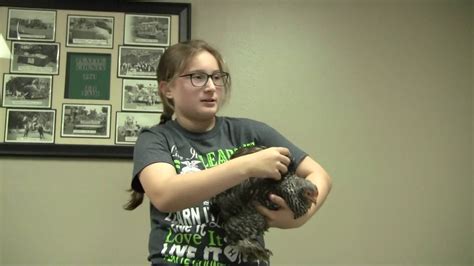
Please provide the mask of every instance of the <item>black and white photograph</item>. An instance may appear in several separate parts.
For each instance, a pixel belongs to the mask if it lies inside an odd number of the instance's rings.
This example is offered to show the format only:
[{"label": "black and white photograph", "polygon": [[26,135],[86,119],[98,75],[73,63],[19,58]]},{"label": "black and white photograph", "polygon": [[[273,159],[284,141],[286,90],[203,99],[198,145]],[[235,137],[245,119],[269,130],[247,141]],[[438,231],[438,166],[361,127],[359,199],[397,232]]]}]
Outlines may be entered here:
[{"label": "black and white photograph", "polygon": [[2,105],[3,107],[30,108],[50,108],[51,104],[52,80],[52,76],[48,75],[32,75],[10,74],[4,74]]},{"label": "black and white photograph", "polygon": [[55,132],[54,128],[55,122],[55,110],[29,109],[7,109],[5,132],[5,142],[17,142],[50,143],[54,143],[54,136]]},{"label": "black and white photograph", "polygon": [[114,17],[83,16],[69,15],[67,25],[67,46],[76,47],[113,48]]},{"label": "black and white photograph", "polygon": [[163,46],[169,46],[170,42],[170,16],[143,15],[125,14],[124,44],[129,45]]},{"label": "black and white photograph", "polygon": [[151,47],[139,47],[119,46],[119,58],[118,77],[145,78],[156,78],[156,68],[161,57],[164,52],[165,48]]},{"label": "black and white photograph", "polygon": [[116,112],[116,133],[115,144],[127,144],[132,145],[136,142],[139,132],[145,128],[149,128],[159,123],[160,119],[160,113],[154,113],[122,112]]},{"label": "black and white photograph", "polygon": [[160,98],[158,92],[158,84],[157,80],[133,79],[123,79],[122,94],[122,110],[127,111],[154,112],[159,112],[163,110],[163,106]]},{"label": "black and white photograph", "polygon": [[56,11],[27,9],[12,9],[14,8],[9,9],[8,18],[8,30],[7,39],[13,40],[32,41],[55,41],[56,17]]},{"label": "black and white photograph", "polygon": [[63,104],[61,132],[61,137],[72,137],[95,138],[110,138],[111,105],[81,104]]},{"label": "black and white photograph", "polygon": [[47,74],[58,74],[59,68],[59,43],[20,42],[12,42],[12,57],[10,71],[13,73]]}]

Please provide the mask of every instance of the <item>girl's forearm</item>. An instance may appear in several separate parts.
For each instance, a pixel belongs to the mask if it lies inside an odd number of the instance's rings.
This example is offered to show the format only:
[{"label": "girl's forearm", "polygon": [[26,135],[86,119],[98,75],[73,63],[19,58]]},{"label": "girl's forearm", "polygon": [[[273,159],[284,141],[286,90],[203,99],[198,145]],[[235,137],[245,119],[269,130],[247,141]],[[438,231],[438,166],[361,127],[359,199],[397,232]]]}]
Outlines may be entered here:
[{"label": "girl's forearm", "polygon": [[197,172],[192,172],[178,175],[176,174],[170,174],[158,177],[159,173],[163,175],[164,171],[160,170],[153,173],[155,166],[151,165],[146,171],[140,179],[145,185],[145,190],[147,195],[154,206],[164,212],[170,212],[177,211],[194,206],[229,188],[238,184],[248,177],[248,173],[241,166],[242,160],[231,160],[223,164],[204,170]]}]

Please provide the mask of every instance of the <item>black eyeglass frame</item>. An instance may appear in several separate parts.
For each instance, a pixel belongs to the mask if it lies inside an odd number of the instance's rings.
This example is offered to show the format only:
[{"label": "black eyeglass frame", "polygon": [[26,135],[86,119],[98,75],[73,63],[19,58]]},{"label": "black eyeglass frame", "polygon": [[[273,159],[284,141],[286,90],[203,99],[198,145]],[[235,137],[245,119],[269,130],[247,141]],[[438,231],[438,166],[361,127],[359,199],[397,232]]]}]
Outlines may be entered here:
[{"label": "black eyeglass frame", "polygon": [[[183,75],[178,76],[181,77],[189,77],[189,79],[191,83],[194,87],[203,87],[207,85],[209,81],[211,78],[215,86],[219,86],[220,87],[225,86],[227,85],[230,78],[230,74],[228,72],[222,71],[218,71],[220,72],[215,72],[211,74],[209,74],[202,72],[195,72]],[[194,84],[193,79],[193,75],[206,75],[206,80],[203,85],[201,85],[199,86]],[[220,74],[223,81],[221,85],[216,84],[216,83],[212,77],[217,74]]]}]

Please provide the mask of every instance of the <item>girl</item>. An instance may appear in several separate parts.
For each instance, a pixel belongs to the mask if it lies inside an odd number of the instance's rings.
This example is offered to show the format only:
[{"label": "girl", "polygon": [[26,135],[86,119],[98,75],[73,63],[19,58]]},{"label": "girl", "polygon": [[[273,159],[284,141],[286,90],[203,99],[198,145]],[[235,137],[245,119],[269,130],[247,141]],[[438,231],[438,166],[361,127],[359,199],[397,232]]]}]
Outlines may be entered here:
[{"label": "girl", "polygon": [[[248,119],[224,117],[217,116],[218,110],[230,95],[231,79],[220,53],[204,41],[194,40],[188,42],[176,44],[168,48],[161,58],[157,70],[159,93],[164,107],[160,124],[142,132],[137,141],[134,152],[134,166],[131,192],[132,196],[125,209],[132,210],[142,203],[144,192],[150,201],[151,232],[149,238],[149,259],[153,265],[267,265],[263,262],[249,261],[240,255],[236,249],[226,244],[225,236],[209,212],[209,198],[251,177],[280,179],[282,174],[286,173],[290,162],[295,163],[297,175],[312,181],[318,188],[317,204],[313,205],[306,215],[297,219],[293,219],[293,214],[283,199],[275,195],[270,195],[270,200],[281,207],[275,211],[258,206],[258,210],[267,217],[270,227],[293,228],[303,225],[316,211],[324,201],[331,187],[331,179],[324,169],[304,152],[266,124]],[[261,151],[230,160],[228,159],[237,148],[255,145],[272,147]]]}]

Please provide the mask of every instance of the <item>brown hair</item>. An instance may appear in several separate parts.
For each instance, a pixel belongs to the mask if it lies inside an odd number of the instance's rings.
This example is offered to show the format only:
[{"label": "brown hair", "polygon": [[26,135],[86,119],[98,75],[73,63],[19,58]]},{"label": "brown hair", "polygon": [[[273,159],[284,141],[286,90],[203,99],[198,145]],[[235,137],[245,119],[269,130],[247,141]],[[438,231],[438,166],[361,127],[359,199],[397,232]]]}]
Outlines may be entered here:
[{"label": "brown hair", "polygon": [[[157,70],[157,76],[158,84],[162,81],[171,82],[184,72],[192,58],[201,52],[206,51],[213,55],[217,61],[220,71],[224,71],[229,72],[221,54],[214,48],[206,42],[201,40],[191,40],[184,42],[178,43],[171,46],[164,52],[160,59]],[[132,210],[138,207],[143,201],[144,195],[144,191],[139,181],[137,175],[132,182],[132,187],[126,191],[131,192],[130,199],[123,207],[127,210]],[[166,121],[171,120],[174,113],[174,103],[164,95],[160,89],[159,94],[163,104],[163,111],[160,118],[160,124],[166,123]],[[223,104],[230,97],[231,87],[231,82],[230,77],[224,88],[224,99]]]}]

